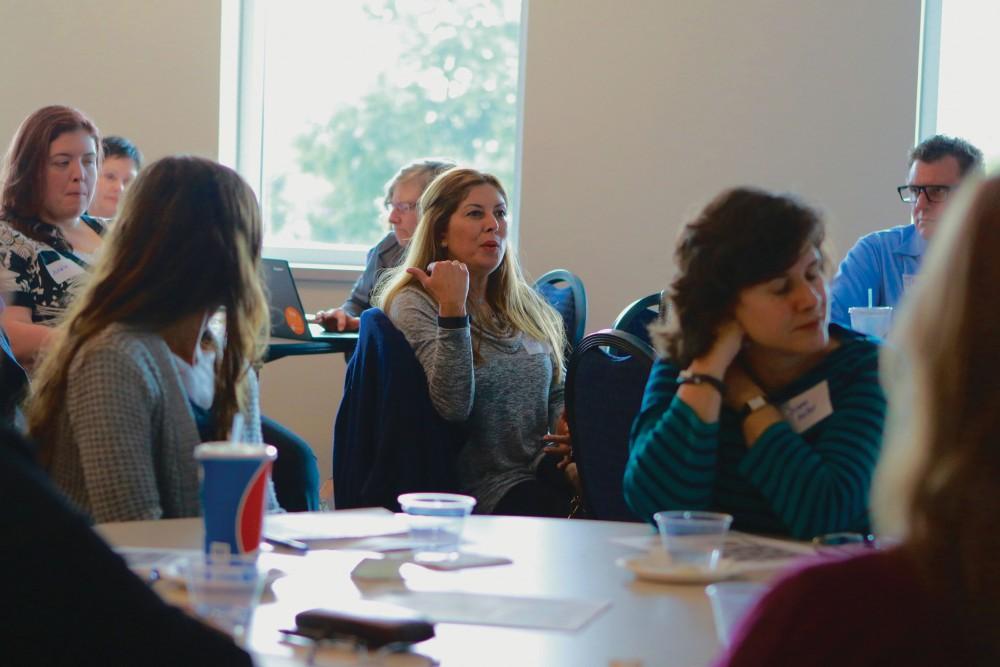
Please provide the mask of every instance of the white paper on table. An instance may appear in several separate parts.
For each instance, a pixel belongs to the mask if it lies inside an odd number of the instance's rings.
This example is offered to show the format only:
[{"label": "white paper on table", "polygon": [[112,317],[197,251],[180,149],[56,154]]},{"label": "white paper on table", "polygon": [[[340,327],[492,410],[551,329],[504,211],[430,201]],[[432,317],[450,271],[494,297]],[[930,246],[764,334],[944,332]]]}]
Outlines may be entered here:
[{"label": "white paper on table", "polygon": [[[732,531],[726,537],[722,557],[736,561],[742,571],[767,570],[781,568],[803,557],[816,555],[816,550],[811,544],[776,538],[770,538],[736,531]],[[659,535],[647,535],[610,538],[612,542],[643,551],[659,548],[661,544]]]},{"label": "white paper on table", "polygon": [[473,553],[467,552],[460,552],[455,558],[440,560],[423,561],[419,560],[414,561],[416,564],[429,569],[441,571],[450,571],[471,568],[494,566],[511,564],[513,561],[507,557]]},{"label": "white paper on table", "polygon": [[330,543],[331,548],[382,553],[387,553],[411,551],[423,545],[424,542],[412,539],[408,534],[395,534],[393,535],[382,535],[353,539],[338,540]]},{"label": "white paper on table", "polygon": [[411,553],[402,558],[398,556],[377,558],[365,558],[355,567],[351,574],[352,579],[402,581],[399,569],[402,565],[411,564],[438,571],[454,571],[463,569],[512,564],[512,560],[506,557],[462,552],[451,558],[436,560],[421,559],[417,554]]},{"label": "white paper on table", "polygon": [[288,539],[305,542],[311,546],[317,546],[317,542],[332,542],[337,543],[348,540],[404,534],[408,532],[408,526],[405,520],[383,508],[364,508],[323,512],[308,512],[265,515],[263,533],[265,538]]},{"label": "white paper on table", "polygon": [[460,592],[411,592],[404,593],[394,592],[378,594],[371,598],[405,607],[425,615],[435,622],[501,626],[553,630],[574,631],[581,628],[612,604],[609,600],[596,601],[586,600],[503,596]]}]

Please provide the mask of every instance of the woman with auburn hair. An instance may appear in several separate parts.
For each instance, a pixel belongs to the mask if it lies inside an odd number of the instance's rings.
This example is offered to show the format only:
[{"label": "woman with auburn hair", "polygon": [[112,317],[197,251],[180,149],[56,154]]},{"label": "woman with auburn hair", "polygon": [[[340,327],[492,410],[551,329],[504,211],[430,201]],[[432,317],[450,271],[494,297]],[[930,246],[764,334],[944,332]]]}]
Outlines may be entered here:
[{"label": "woman with auburn hair", "polygon": [[[69,498],[98,522],[195,516],[199,514],[198,475],[192,448],[204,441],[234,439],[258,443],[261,437],[257,387],[252,366],[261,356],[269,316],[258,272],[262,238],[260,213],[252,190],[234,171],[206,159],[170,156],[150,165],[136,180],[87,289],[73,305],[38,373],[29,412],[29,429],[40,446],[40,459]],[[207,327],[211,315],[225,309],[225,346],[218,342]]]},{"label": "woman with auburn hair", "polygon": [[544,440],[563,442],[566,436],[553,436],[562,410],[564,332],[560,317],[524,280],[514,253],[507,245],[508,226],[506,193],[496,177],[468,168],[456,168],[443,173],[428,186],[419,202],[421,218],[402,265],[390,273],[377,289],[375,300],[410,343],[426,374],[433,408],[447,421],[466,422],[469,436],[458,457],[459,481],[465,491],[478,498],[477,510],[486,513],[567,516],[571,491],[560,475],[538,476]]},{"label": "woman with auburn hair", "polygon": [[794,198],[744,187],[722,192],[682,232],[676,251],[678,273],[670,288],[672,320],[652,333],[662,358],[654,365],[631,437],[631,449],[624,480],[625,499],[637,516],[650,520],[660,510],[710,510],[732,514],[736,529],[809,538],[824,533],[868,529],[868,490],[881,442],[885,400],[878,383],[877,342],[829,323],[828,292],[823,251],[824,227],[817,214]]},{"label": "woman with auburn hair", "polygon": [[5,157],[1,174],[0,217],[0,290],[9,303],[0,320],[7,332],[14,352],[21,364],[30,368],[38,352],[50,339],[52,331],[84,284],[90,267],[100,249],[104,226],[102,222],[84,214],[94,196],[101,153],[101,139],[95,125],[78,110],[63,106],[47,106],[29,115],[18,128]]},{"label": "woman with auburn hair", "polygon": [[884,376],[889,396],[889,416],[885,447],[874,477],[872,509],[879,536],[898,543],[894,548],[813,566],[791,574],[764,597],[743,623],[722,665],[1000,665],[1000,533],[996,528],[996,509],[1000,504],[1000,360],[996,347],[1000,329],[1000,309],[994,307],[1000,270],[1000,175],[981,182],[967,186],[942,223],[913,292],[903,307],[885,351]]}]

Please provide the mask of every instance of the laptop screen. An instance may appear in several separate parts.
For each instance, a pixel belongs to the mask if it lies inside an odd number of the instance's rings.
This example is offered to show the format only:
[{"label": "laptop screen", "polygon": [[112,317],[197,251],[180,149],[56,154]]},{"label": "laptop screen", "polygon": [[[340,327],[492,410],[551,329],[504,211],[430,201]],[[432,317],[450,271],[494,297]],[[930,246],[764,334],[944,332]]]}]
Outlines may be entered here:
[{"label": "laptop screen", "polygon": [[311,339],[299,295],[287,261],[278,259],[262,258],[262,264],[268,296],[271,325],[271,336],[304,340]]}]

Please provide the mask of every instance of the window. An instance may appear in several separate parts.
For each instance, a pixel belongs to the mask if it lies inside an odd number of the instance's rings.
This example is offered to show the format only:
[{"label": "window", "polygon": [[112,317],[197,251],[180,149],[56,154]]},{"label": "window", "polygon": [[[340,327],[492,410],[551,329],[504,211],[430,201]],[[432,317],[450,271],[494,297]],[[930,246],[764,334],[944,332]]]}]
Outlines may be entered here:
[{"label": "window", "polygon": [[1000,4],[993,0],[925,0],[919,133],[921,140],[938,132],[962,137],[981,149],[986,157],[1000,158],[1000,132],[997,128],[997,120],[1000,116],[1000,90],[993,83],[992,75],[993,57],[992,48],[995,28],[1000,22]]},{"label": "window", "polygon": [[363,264],[364,252],[387,232],[382,189],[399,167],[421,156],[449,157],[497,174],[515,200],[515,154],[517,135],[521,0],[243,0],[224,22],[239,24],[238,102],[230,113],[224,103],[220,116],[224,147],[228,124],[239,127],[232,144],[238,169],[258,191],[265,220],[267,252],[300,262]]}]

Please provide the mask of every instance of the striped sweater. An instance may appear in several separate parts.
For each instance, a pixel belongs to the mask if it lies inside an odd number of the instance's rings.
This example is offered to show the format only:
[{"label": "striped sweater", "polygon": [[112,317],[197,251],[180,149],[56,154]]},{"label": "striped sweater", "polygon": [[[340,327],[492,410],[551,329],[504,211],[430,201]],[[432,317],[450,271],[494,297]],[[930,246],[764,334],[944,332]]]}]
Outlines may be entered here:
[{"label": "striped sweater", "polygon": [[732,513],[736,530],[787,535],[803,539],[830,532],[868,530],[868,499],[870,483],[880,448],[886,403],[878,379],[878,346],[873,340],[833,325],[830,332],[842,343],[817,366],[769,398],[777,405],[823,382],[827,382],[833,413],[798,435],[785,420],[769,427],[748,450],[738,413],[723,405],[718,423],[704,423],[688,405],[676,397],[678,368],[661,359],[655,364],[647,385],[642,407],[632,429],[630,456],[624,479],[625,498],[634,513],[650,521],[656,511],[673,509],[710,510]]}]

